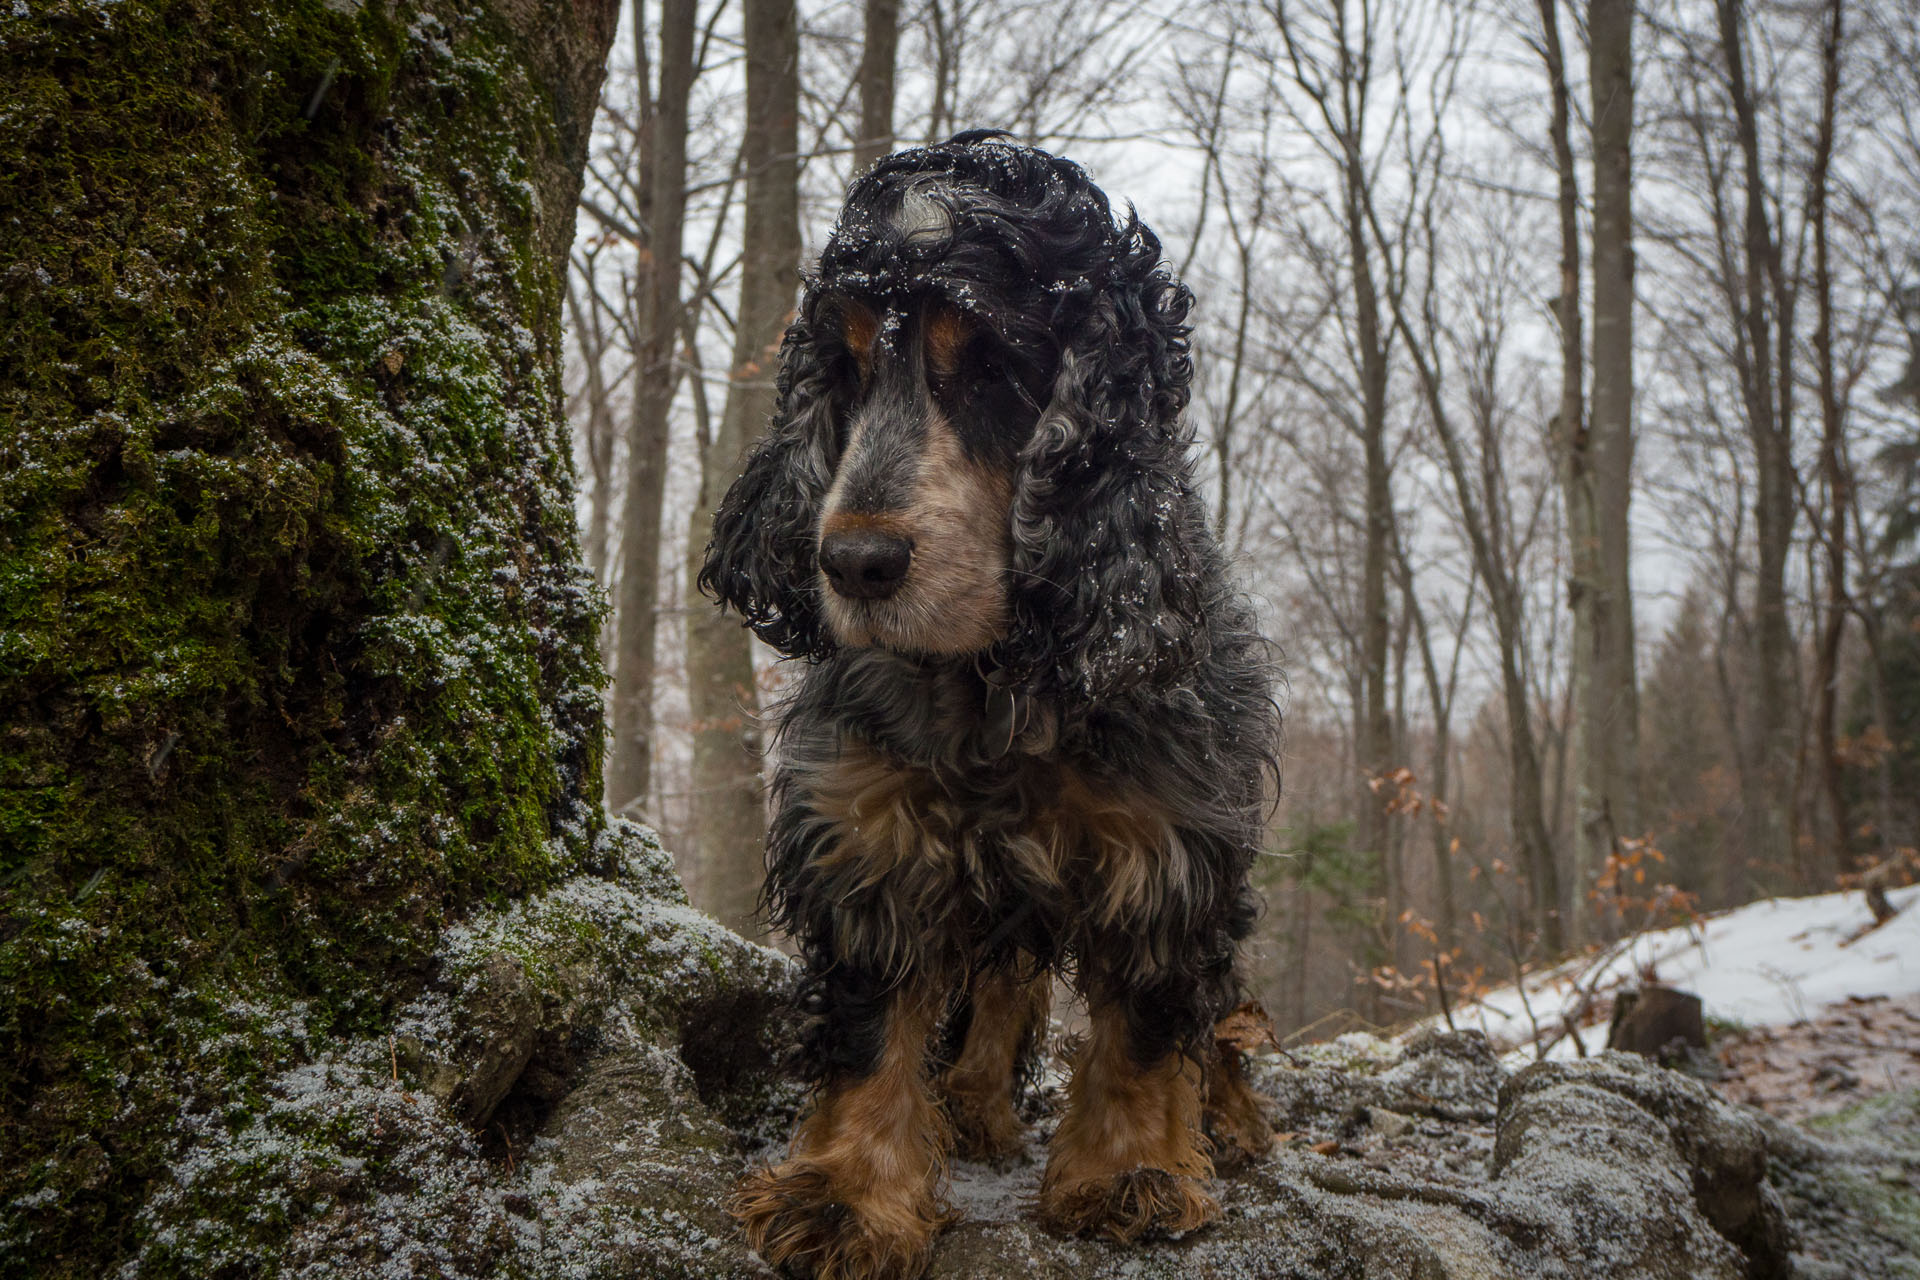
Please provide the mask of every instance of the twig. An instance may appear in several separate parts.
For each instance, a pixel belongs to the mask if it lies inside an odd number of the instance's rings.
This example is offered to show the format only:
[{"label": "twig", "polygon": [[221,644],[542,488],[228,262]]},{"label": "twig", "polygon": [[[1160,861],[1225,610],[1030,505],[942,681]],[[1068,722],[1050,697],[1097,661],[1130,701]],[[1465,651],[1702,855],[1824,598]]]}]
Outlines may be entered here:
[{"label": "twig", "polygon": [[1457,1032],[1449,1004],[1444,977],[1442,971],[1443,957],[1437,950],[1430,961],[1434,973],[1436,994],[1444,1020],[1450,1032]]}]

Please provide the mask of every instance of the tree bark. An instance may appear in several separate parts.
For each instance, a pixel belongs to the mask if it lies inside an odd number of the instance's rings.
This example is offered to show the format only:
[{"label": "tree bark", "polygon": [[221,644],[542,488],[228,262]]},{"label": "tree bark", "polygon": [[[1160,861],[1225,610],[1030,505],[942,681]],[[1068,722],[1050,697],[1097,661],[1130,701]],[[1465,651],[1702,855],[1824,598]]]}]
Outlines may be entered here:
[{"label": "tree bark", "polygon": [[[686,200],[688,105],[694,77],[695,0],[664,0],[660,23],[659,88],[644,112],[646,204],[650,213],[647,243],[640,251],[633,407],[630,425],[617,610],[612,712],[613,736],[606,782],[606,802],[613,813],[637,818],[648,805],[655,738],[654,696],[660,584],[661,521],[668,457],[670,416],[676,385],[673,355],[678,343],[681,302],[680,279]],[[636,29],[645,30],[637,0],[634,18]]]},{"label": "tree bark", "polygon": [[605,585],[608,566],[608,539],[611,517],[611,475],[615,426],[603,366],[608,346],[597,300],[588,308],[583,308],[570,278],[567,293],[568,308],[586,377],[587,421],[587,453],[593,486],[583,547],[584,561],[597,582]]},{"label": "tree bark", "polygon": [[[780,341],[793,313],[800,254],[798,199],[798,19],[792,0],[747,0],[747,124],[744,142],[745,208],[742,284],[727,402],[703,464],[700,499],[689,526],[689,600],[700,598],[694,584],[715,512],[747,449],[771,416]],[[708,890],[707,907],[721,920],[752,937],[758,930],[754,915],[761,883],[766,819],[760,784],[761,747],[756,719],[757,701],[750,637],[735,622],[703,607],[688,614],[688,669],[693,719],[692,818],[690,833]]]},{"label": "tree bark", "polygon": [[1575,917],[1584,909],[1587,881],[1622,838],[1638,832],[1638,700],[1630,575],[1629,510],[1633,453],[1633,277],[1631,163],[1633,115],[1632,0],[1596,0],[1589,8],[1589,52],[1594,160],[1594,308],[1592,404],[1586,445],[1589,494],[1582,539],[1592,538],[1586,596],[1589,609],[1586,700],[1577,712],[1582,723],[1581,787],[1585,794],[1577,819],[1580,860],[1573,889]]},{"label": "tree bark", "polygon": [[1845,455],[1844,414],[1837,382],[1833,348],[1833,295],[1828,222],[1829,184],[1839,83],[1839,53],[1844,21],[1844,0],[1830,0],[1823,42],[1821,108],[1809,183],[1810,216],[1814,243],[1814,282],[1817,317],[1813,340],[1822,423],[1820,464],[1827,502],[1825,606],[1814,677],[1819,766],[1831,824],[1831,862],[1834,873],[1843,876],[1856,870],[1851,844],[1852,827],[1837,734],[1840,647],[1850,606],[1847,578],[1848,513],[1852,498],[1852,482]]},{"label": "tree bark", "polygon": [[1542,36],[1540,50],[1548,77],[1552,107],[1549,130],[1557,182],[1557,209],[1561,251],[1559,293],[1553,306],[1560,336],[1561,394],[1551,431],[1563,497],[1569,549],[1568,602],[1572,631],[1569,658],[1570,733],[1575,764],[1571,926],[1576,939],[1587,933],[1588,915],[1585,887],[1613,847],[1599,768],[1603,755],[1592,695],[1596,662],[1596,598],[1601,588],[1600,539],[1595,501],[1594,461],[1586,411],[1578,182],[1570,130],[1570,92],[1558,22],[1559,0],[1538,0]]},{"label": "tree bark", "polygon": [[861,111],[860,128],[853,155],[855,175],[863,172],[892,151],[894,146],[894,105],[900,0],[866,0],[862,54],[857,74]]},{"label": "tree bark", "polygon": [[[1,18],[0,262],[32,265],[0,273],[0,762],[0,974],[0,1202],[7,1271],[57,1278],[115,1274],[153,1229],[139,1211],[188,1124],[210,1133],[261,1104],[260,1080],[302,1045],[360,1032],[416,991],[447,920],[548,886],[594,856],[601,733],[593,596],[580,563],[559,375],[564,271],[592,114],[618,11],[610,3],[437,3],[430,12],[274,2],[224,8],[158,0]],[[224,1205],[224,1187],[193,1212],[238,1220]]]},{"label": "tree bark", "polygon": [[1796,480],[1792,458],[1792,297],[1785,280],[1779,247],[1770,225],[1756,107],[1745,66],[1744,43],[1745,22],[1743,0],[1716,0],[1716,12],[1744,184],[1740,314],[1736,318],[1736,365],[1741,378],[1747,427],[1755,455],[1755,677],[1752,684],[1755,765],[1750,766],[1748,820],[1752,834],[1749,857],[1776,870],[1790,868],[1804,888],[1808,881],[1791,833],[1793,740],[1798,719],[1785,575],[1797,513],[1794,499]]},{"label": "tree bark", "polygon": [[1356,709],[1356,751],[1359,767],[1357,843],[1360,850],[1385,859],[1389,819],[1372,785],[1393,767],[1387,691],[1390,632],[1387,579],[1393,520],[1390,461],[1385,437],[1389,339],[1381,322],[1380,293],[1375,280],[1367,223],[1367,171],[1358,120],[1347,120],[1341,138],[1342,215],[1352,280],[1361,409],[1360,424],[1364,466],[1364,532],[1361,589],[1362,705]]}]

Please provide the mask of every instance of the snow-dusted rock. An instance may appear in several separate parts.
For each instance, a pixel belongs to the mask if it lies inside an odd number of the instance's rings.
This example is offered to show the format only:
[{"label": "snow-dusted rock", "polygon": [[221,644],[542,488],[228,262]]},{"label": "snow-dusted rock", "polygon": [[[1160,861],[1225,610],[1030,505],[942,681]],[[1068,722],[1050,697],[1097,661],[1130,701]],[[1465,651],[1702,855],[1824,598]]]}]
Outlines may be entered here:
[{"label": "snow-dusted rock", "polygon": [[[226,1118],[183,1118],[184,1150],[145,1208],[146,1247],[121,1274],[284,1273],[312,1277],[768,1277],[721,1207],[740,1172],[777,1152],[802,1100],[779,1064],[795,1030],[783,1011],[790,964],[687,909],[654,842],[624,828],[611,877],[586,877],[450,930],[431,989],[397,1018],[395,1037],[325,1052],[274,1079],[267,1104]],[[1007,1277],[1493,1280],[1773,1280],[1776,1276],[1920,1275],[1897,1215],[1912,1211],[1918,1154],[1846,1134],[1820,1138],[1728,1103],[1699,1082],[1622,1054],[1508,1071],[1478,1033],[1430,1033],[1403,1047],[1363,1038],[1253,1060],[1251,1073],[1284,1137],[1272,1157],[1219,1180],[1222,1218],[1187,1238],[1129,1247],[1057,1237],[1038,1226],[1032,1212],[1058,1088],[1037,1098],[1028,1152],[1006,1169],[956,1162],[948,1193],[963,1219],[939,1239],[928,1275],[943,1280]]]}]

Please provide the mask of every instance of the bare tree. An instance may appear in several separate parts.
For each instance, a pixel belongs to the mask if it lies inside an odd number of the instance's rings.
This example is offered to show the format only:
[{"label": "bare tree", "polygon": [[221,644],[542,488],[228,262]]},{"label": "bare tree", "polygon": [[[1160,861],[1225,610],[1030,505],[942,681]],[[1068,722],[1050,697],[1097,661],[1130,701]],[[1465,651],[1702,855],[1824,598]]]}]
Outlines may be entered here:
[{"label": "bare tree", "polygon": [[861,60],[856,74],[860,103],[860,133],[853,149],[855,173],[863,171],[890,152],[894,145],[894,107],[899,19],[899,0],[866,0]]},{"label": "bare tree", "polygon": [[1714,0],[1726,89],[1740,158],[1744,208],[1740,263],[1739,340],[1732,351],[1742,390],[1756,466],[1754,603],[1756,642],[1753,700],[1758,765],[1754,773],[1758,846],[1763,855],[1777,864],[1793,863],[1802,883],[1807,882],[1791,832],[1793,805],[1779,800],[1795,793],[1792,765],[1798,702],[1786,577],[1797,512],[1792,438],[1795,287],[1789,281],[1769,210],[1755,93],[1746,66],[1744,0]]},{"label": "bare tree", "polygon": [[1569,689],[1572,749],[1576,767],[1572,921],[1576,936],[1585,931],[1585,883],[1610,847],[1601,779],[1596,776],[1603,759],[1592,694],[1597,661],[1596,608],[1602,575],[1592,440],[1586,410],[1582,291],[1582,245],[1578,177],[1571,137],[1571,92],[1559,26],[1559,0],[1536,0],[1540,21],[1539,53],[1548,78],[1551,105],[1549,135],[1556,179],[1556,205],[1560,248],[1559,289],[1552,303],[1560,340],[1561,385],[1558,409],[1548,427],[1558,462],[1569,548],[1568,606],[1572,619]]},{"label": "bare tree", "polygon": [[616,432],[612,382],[606,376],[606,365],[614,346],[605,324],[605,310],[596,292],[590,293],[591,305],[584,308],[580,300],[583,284],[590,288],[595,275],[597,252],[590,246],[578,256],[567,280],[568,312],[583,368],[584,384],[580,393],[586,402],[585,444],[591,488],[589,514],[583,541],[583,556],[597,583],[606,584],[608,569],[608,541],[611,521],[613,456]]},{"label": "bare tree", "polygon": [[1814,674],[1819,768],[1831,825],[1831,854],[1834,870],[1841,875],[1855,870],[1849,844],[1852,827],[1837,733],[1840,647],[1849,611],[1847,572],[1848,526],[1852,483],[1845,461],[1844,417],[1834,355],[1834,296],[1829,229],[1830,180],[1840,73],[1840,49],[1844,20],[1844,0],[1830,0],[1822,43],[1820,109],[1808,186],[1814,257],[1813,280],[1817,318],[1812,340],[1822,424],[1819,470],[1826,490],[1825,565],[1825,615],[1821,625]]},{"label": "bare tree", "polygon": [[627,443],[627,473],[617,605],[612,706],[613,739],[607,767],[607,804],[614,813],[637,813],[647,805],[654,751],[654,697],[662,518],[671,410],[675,387],[673,356],[680,325],[680,271],[685,214],[688,103],[694,76],[695,0],[663,0],[660,27],[661,52],[658,94],[648,99],[643,10],[635,0],[633,17],[645,155],[641,182],[650,224],[638,274],[634,403]]},{"label": "bare tree", "polygon": [[1571,440],[1569,495],[1579,502],[1569,513],[1570,539],[1577,561],[1574,572],[1575,609],[1585,611],[1585,646],[1575,645],[1586,665],[1584,700],[1574,710],[1580,744],[1573,909],[1577,920],[1586,903],[1586,881],[1623,836],[1638,836],[1638,708],[1628,516],[1634,451],[1634,320],[1632,174],[1634,95],[1633,40],[1634,0],[1593,0],[1587,12],[1594,172],[1592,390],[1587,432]]},{"label": "bare tree", "polygon": [[1336,175],[1333,215],[1338,221],[1352,306],[1352,349],[1360,404],[1355,418],[1363,460],[1364,541],[1360,583],[1360,696],[1356,712],[1358,847],[1386,855],[1387,819],[1371,785],[1391,768],[1392,727],[1387,692],[1389,644],[1388,563],[1392,539],[1392,487],[1386,417],[1393,332],[1382,320],[1382,292],[1399,288],[1391,241],[1386,239],[1384,260],[1376,263],[1376,243],[1367,226],[1377,159],[1369,149],[1377,143],[1371,132],[1379,123],[1373,111],[1377,46],[1388,18],[1365,4],[1354,6],[1342,0],[1313,5],[1277,0],[1265,11],[1280,42],[1269,65],[1305,103],[1298,116],[1314,137],[1314,146]]},{"label": "bare tree", "polygon": [[1478,576],[1469,575],[1454,623],[1451,654],[1444,679],[1437,659],[1429,616],[1414,587],[1415,575],[1411,557],[1396,528],[1395,557],[1400,590],[1418,648],[1431,719],[1432,742],[1426,779],[1427,797],[1425,812],[1431,843],[1434,872],[1435,932],[1439,951],[1449,953],[1459,941],[1459,898],[1453,876],[1453,835],[1447,819],[1453,745],[1452,724],[1466,633],[1471,628]]},{"label": "bare tree", "polygon": [[[1513,227],[1496,223],[1472,253],[1478,260],[1453,287],[1443,287],[1437,270],[1439,213],[1431,199],[1422,218],[1428,253],[1416,325],[1413,308],[1395,297],[1391,319],[1403,338],[1442,457],[1479,580],[1485,583],[1496,634],[1509,752],[1511,837],[1528,882],[1534,926],[1548,955],[1559,954],[1564,944],[1559,875],[1546,817],[1545,794],[1527,670],[1523,559],[1538,527],[1539,496],[1531,510],[1513,500],[1522,492],[1510,483],[1506,421],[1511,415],[1511,401],[1502,382],[1516,273]],[[1461,365],[1459,395],[1465,401],[1471,446],[1449,402],[1447,360],[1450,349]],[[1464,316],[1454,316],[1445,298],[1465,294]]]},{"label": "bare tree", "polygon": [[[700,494],[689,521],[690,583],[720,500],[771,412],[780,341],[792,314],[800,256],[798,122],[798,25],[793,0],[747,0],[745,14],[747,69],[746,120],[742,152],[745,189],[741,290],[726,405],[702,462]],[[735,620],[698,608],[687,617],[688,676],[692,716],[691,839],[710,885],[709,902],[715,915],[736,929],[753,934],[766,822],[761,792],[757,694],[750,638]]]}]

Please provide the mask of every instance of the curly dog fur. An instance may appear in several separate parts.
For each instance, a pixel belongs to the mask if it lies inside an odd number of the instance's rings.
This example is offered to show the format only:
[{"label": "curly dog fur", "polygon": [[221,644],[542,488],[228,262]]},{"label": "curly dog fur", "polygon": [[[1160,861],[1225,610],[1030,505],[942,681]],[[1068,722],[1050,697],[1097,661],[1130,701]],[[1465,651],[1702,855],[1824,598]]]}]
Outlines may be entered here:
[{"label": "curly dog fur", "polygon": [[[941,1196],[945,1153],[956,1133],[966,1155],[1003,1156],[1018,1145],[1013,1082],[1044,1007],[1048,973],[1069,975],[1092,1019],[1043,1181],[1040,1214],[1058,1229],[1131,1239],[1198,1228],[1216,1212],[1202,1118],[1222,1086],[1202,1078],[1214,1022],[1238,1001],[1236,951],[1258,911],[1247,882],[1275,769],[1279,725],[1267,649],[1208,529],[1182,415],[1190,394],[1189,291],[1166,270],[1157,238],[1131,211],[1121,220],[1078,164],[978,132],[888,157],[855,182],[784,341],[775,417],[720,507],[700,583],[780,652],[807,662],[781,709],[765,906],[808,960],[806,1054],[818,1091],[788,1160],[743,1182],[731,1208],[768,1260],[823,1277],[912,1276],[949,1215]],[[928,1058],[943,1019],[954,1043],[945,1065]]]}]

